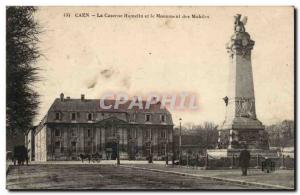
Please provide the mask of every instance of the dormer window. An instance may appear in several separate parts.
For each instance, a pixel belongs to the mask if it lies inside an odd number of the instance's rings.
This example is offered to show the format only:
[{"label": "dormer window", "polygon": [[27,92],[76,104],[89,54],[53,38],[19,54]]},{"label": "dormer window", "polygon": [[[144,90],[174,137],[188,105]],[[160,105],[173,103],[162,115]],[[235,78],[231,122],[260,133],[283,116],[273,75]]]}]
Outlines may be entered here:
[{"label": "dormer window", "polygon": [[87,115],[87,119],[88,121],[92,121],[93,119],[93,114],[92,113],[88,113]]},{"label": "dormer window", "polygon": [[56,112],[55,115],[55,120],[61,120],[61,113],[60,112]]},{"label": "dormer window", "polygon": [[145,118],[146,122],[150,122],[151,120],[151,115],[150,114],[146,114]]},{"label": "dormer window", "polygon": [[74,112],[72,113],[71,114],[71,120],[74,121],[76,120],[76,113]]},{"label": "dormer window", "polygon": [[162,123],[166,122],[166,116],[165,115],[161,115],[161,122],[164,122]]},{"label": "dormer window", "polygon": [[136,113],[133,113],[132,116],[132,122],[136,122]]}]

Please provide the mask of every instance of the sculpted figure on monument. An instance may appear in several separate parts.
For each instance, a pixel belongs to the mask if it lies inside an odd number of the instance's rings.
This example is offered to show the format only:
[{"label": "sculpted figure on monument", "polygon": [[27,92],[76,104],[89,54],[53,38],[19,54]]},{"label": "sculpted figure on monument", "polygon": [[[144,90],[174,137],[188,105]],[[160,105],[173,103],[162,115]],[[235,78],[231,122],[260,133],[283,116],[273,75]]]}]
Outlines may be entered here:
[{"label": "sculpted figure on monument", "polygon": [[241,14],[236,14],[238,15],[234,16],[235,20],[234,21],[234,33],[231,37],[231,40],[226,44],[227,51],[230,55],[232,58],[234,54],[238,55],[242,55],[244,56],[249,53],[252,49],[254,45],[254,41],[252,39],[251,41],[250,35],[246,32],[245,27],[245,26],[247,22],[247,18],[246,16],[241,19]]},{"label": "sculpted figure on monument", "polygon": [[237,32],[245,32],[245,28],[244,25],[246,25],[247,19],[247,17],[244,17],[241,22],[241,14],[236,14],[238,15],[234,16],[235,20],[234,25],[235,23],[234,31]]},{"label": "sculpted figure on monument", "polygon": [[255,119],[256,117],[255,111],[254,102],[251,98],[242,98],[236,102],[237,109],[236,111],[236,115],[241,117],[245,117]]}]

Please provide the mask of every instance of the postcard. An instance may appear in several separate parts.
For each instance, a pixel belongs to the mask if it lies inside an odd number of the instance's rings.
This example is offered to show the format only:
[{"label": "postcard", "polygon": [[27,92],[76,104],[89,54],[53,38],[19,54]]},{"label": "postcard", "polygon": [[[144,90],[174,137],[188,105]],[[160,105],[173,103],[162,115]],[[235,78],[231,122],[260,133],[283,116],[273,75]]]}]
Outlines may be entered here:
[{"label": "postcard", "polygon": [[98,6],[6,6],[6,190],[180,190],[295,190],[295,106],[295,47],[294,6],[286,6],[204,7],[198,6]]}]

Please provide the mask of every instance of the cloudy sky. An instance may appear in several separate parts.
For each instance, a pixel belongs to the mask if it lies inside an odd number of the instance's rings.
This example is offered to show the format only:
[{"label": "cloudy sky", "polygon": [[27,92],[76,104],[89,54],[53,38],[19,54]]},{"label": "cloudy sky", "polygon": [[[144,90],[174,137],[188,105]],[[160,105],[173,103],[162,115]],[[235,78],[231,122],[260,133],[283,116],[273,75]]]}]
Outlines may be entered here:
[{"label": "cloudy sky", "polygon": [[[294,105],[294,68],[293,11],[292,7],[173,7],[122,7],[40,7],[36,17],[44,29],[41,39],[40,48],[45,57],[39,59],[38,66],[42,68],[41,75],[43,80],[35,85],[40,94],[42,102],[37,122],[44,116],[54,100],[61,92],[72,98],[80,98],[80,94],[85,94],[86,98],[98,98],[105,92],[125,92],[131,95],[142,95],[152,92],[167,94],[179,93],[183,91],[188,91],[197,94],[200,109],[196,111],[172,111],[174,124],[178,125],[178,120],[181,116],[184,122],[200,123],[204,121],[223,122],[225,115],[225,107],[221,97],[226,96],[227,79],[230,66],[225,46],[233,32],[233,16],[238,13],[248,16],[248,22],[246,28],[255,42],[252,58],[257,117],[265,124],[269,124],[286,119],[293,119]],[[100,14],[140,14],[189,15],[193,14],[209,16],[204,19],[191,19],[133,18],[116,18],[76,17],[79,13]],[[64,17],[64,13],[70,13],[71,17]]]}]

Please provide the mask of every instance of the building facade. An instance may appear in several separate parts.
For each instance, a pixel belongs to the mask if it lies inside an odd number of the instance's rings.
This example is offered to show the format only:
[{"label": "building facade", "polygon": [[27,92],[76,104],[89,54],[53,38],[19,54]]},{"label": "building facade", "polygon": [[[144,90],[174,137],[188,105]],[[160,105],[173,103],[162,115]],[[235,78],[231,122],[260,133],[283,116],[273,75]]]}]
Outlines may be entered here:
[{"label": "building facade", "polygon": [[[151,154],[154,159],[159,159],[173,152],[173,126],[172,117],[170,113],[166,108],[162,108],[160,103],[150,105],[149,109],[135,107],[129,108],[130,101],[120,105],[116,110],[113,106],[109,109],[102,109],[99,105],[100,99],[85,99],[84,95],[79,99],[64,98],[64,94],[61,94],[60,98],[55,99],[48,112],[40,123],[36,128],[34,134],[34,156],[36,161],[67,160],[77,160],[79,154],[93,154],[98,153],[102,155],[102,159],[115,159],[117,155],[117,147],[119,146],[120,159],[144,159]],[[115,105],[116,100],[104,100],[105,105]],[[146,101],[141,103],[145,105]]]}]

